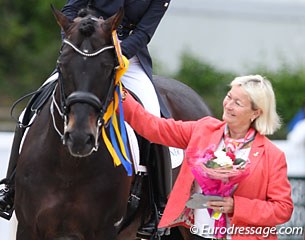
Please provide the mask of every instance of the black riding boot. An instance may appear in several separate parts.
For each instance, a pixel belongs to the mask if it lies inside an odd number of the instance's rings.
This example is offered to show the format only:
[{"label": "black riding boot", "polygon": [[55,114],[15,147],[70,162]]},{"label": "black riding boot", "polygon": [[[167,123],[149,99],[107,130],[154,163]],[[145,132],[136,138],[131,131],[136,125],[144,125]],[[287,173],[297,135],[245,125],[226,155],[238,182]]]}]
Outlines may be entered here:
[{"label": "black riding boot", "polygon": [[138,230],[137,235],[143,239],[159,239],[163,233],[161,229],[159,229],[159,233],[157,227],[162,216],[165,207],[167,202],[167,198],[172,188],[171,162],[168,148],[160,145],[154,144],[150,144],[150,158],[147,164],[150,192],[152,204],[152,209],[150,217],[147,223],[146,221]]},{"label": "black riding boot", "polygon": [[14,197],[15,191],[14,189],[15,173],[17,162],[19,155],[19,149],[20,145],[24,132],[24,128],[18,125],[15,130],[15,133],[13,143],[11,150],[11,152],[7,174],[6,178],[0,181],[0,185],[4,185],[4,186],[0,191],[0,217],[2,217],[8,220],[10,219],[13,213],[14,207]]}]

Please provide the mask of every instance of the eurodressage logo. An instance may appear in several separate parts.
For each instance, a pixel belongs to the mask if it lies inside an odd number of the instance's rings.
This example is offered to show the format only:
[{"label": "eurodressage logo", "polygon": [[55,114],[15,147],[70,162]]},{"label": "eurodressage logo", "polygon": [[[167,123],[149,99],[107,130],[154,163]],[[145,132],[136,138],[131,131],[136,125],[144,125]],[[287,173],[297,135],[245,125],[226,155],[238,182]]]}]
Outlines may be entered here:
[{"label": "eurodressage logo", "polygon": [[217,234],[228,235],[260,235],[264,237],[265,238],[269,237],[271,235],[276,235],[303,236],[304,231],[304,227],[278,227],[280,228],[272,227],[240,227],[233,225],[227,228],[225,227],[212,227],[206,224],[202,226],[202,228],[197,227],[196,225],[192,225],[189,231],[193,234],[203,236],[209,236],[214,237],[212,236]]}]

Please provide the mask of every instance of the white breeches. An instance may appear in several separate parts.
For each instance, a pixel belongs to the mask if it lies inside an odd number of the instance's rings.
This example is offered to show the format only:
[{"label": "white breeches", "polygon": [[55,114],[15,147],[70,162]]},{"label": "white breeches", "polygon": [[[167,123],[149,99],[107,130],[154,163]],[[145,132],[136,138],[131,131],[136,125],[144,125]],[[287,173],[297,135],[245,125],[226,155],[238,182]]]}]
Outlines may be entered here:
[{"label": "white breeches", "polygon": [[121,80],[124,86],[125,87],[135,93],[142,103],[147,111],[157,116],[160,116],[160,109],[157,95],[154,87],[151,81],[145,72],[136,56],[133,56],[129,61],[129,67],[126,73],[122,76]]}]

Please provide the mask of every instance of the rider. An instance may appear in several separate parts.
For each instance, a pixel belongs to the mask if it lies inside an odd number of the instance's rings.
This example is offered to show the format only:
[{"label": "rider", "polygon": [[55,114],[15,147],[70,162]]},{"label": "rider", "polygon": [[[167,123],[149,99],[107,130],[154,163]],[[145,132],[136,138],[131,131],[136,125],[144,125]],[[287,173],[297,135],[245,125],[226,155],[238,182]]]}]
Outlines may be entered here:
[{"label": "rider", "polygon": [[[121,43],[122,52],[129,60],[129,66],[128,70],[121,79],[124,86],[131,91],[137,96],[148,111],[157,116],[160,116],[160,110],[158,98],[151,80],[152,78],[152,61],[147,46],[158,26],[168,7],[170,0],[149,0],[145,1],[119,0],[68,0],[61,11],[71,20],[75,18],[80,10],[89,6],[97,12],[100,17],[106,19],[116,13],[123,6],[125,14],[122,23],[117,30],[118,36]],[[0,191],[0,213],[6,213],[13,208],[14,198],[14,189],[12,176],[16,166],[20,142],[25,129],[21,126],[17,126],[14,138],[14,142],[12,148],[7,176],[1,183],[5,184],[5,188]],[[139,228],[139,232],[144,232],[147,236],[151,235],[156,223],[150,221]],[[161,208],[164,207],[166,202],[156,204]],[[157,198],[161,201],[166,201],[166,196]]]}]

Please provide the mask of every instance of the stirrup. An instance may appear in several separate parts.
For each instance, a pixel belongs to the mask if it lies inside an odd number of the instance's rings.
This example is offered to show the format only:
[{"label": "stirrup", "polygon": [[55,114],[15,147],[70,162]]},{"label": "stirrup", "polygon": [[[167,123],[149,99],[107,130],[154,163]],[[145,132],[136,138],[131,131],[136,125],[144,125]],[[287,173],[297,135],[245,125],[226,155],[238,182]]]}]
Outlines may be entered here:
[{"label": "stirrup", "polygon": [[[3,210],[0,210],[0,217],[1,217],[7,220],[10,220],[13,214],[14,210],[14,202],[13,205],[9,208],[5,207],[7,208]],[[11,181],[7,178],[5,178],[0,181],[0,185],[6,185],[5,188],[0,191],[2,191],[6,192],[9,191],[7,187],[6,187],[9,183]]]},{"label": "stirrup", "polygon": [[152,239],[150,238],[154,235],[155,231],[154,227],[152,227],[152,231],[150,231],[142,230],[141,227],[137,230],[136,236],[137,238],[142,239]]},{"label": "stirrup", "polygon": [[0,217],[1,217],[7,220],[10,220],[12,216],[14,211],[14,207],[11,208],[11,209],[3,211],[0,211]]},{"label": "stirrup", "polygon": [[10,181],[8,178],[3,178],[5,179],[0,180],[0,185],[5,184],[3,185],[8,185]]},{"label": "stirrup", "polygon": [[154,237],[160,236],[159,237],[163,235],[164,233],[164,231],[159,231],[159,228],[158,230],[157,226],[163,214],[163,213],[164,208],[162,211],[158,210],[157,216],[153,217],[153,214],[148,221],[148,222],[141,226],[140,227],[137,232],[136,236],[141,239],[158,239]]},{"label": "stirrup", "polygon": [[165,228],[159,229],[158,227],[157,231],[155,231],[151,234],[150,235],[142,234],[139,232],[137,232],[136,236],[136,240],[145,240],[143,239],[152,240],[159,240],[163,237],[161,236],[169,236],[170,234],[170,228]]}]

